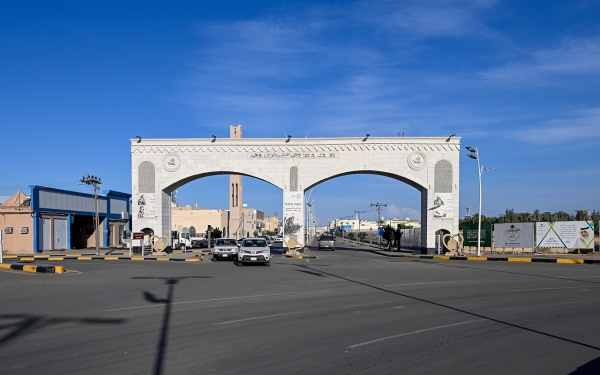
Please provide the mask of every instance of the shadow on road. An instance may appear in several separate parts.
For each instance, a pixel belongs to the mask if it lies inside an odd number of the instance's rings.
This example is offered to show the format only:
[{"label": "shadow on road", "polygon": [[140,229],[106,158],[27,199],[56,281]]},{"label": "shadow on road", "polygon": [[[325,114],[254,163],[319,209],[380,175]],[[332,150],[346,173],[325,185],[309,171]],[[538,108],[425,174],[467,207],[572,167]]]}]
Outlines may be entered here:
[{"label": "shadow on road", "polygon": [[69,323],[88,325],[119,324],[125,323],[128,319],[86,318],[60,317],[47,317],[43,315],[17,314],[0,315],[0,332],[8,330],[3,336],[0,336],[0,346],[4,345],[10,341],[20,336],[28,334],[34,330],[38,330],[51,325]]},{"label": "shadow on road", "polygon": [[551,334],[540,331],[515,324],[479,314],[425,299],[397,292],[344,277],[340,276],[320,270],[313,269],[309,266],[301,265],[296,265],[296,266],[304,269],[322,273],[333,277],[370,288],[383,292],[399,296],[417,301],[447,309],[483,319],[533,333],[556,339],[583,347],[600,351],[600,347],[595,346],[577,341]]},{"label": "shadow on road", "polygon": [[599,357],[589,362],[588,362],[582,366],[577,368],[578,369],[574,371],[569,374],[570,375],[595,375],[600,374],[600,357]]},{"label": "shadow on road", "polygon": [[167,337],[174,291],[174,287],[179,281],[187,279],[198,279],[213,278],[209,276],[189,276],[187,277],[133,277],[130,279],[143,280],[150,280],[155,279],[160,280],[164,280],[168,286],[167,297],[163,299],[157,297],[153,294],[149,292],[143,292],[144,299],[151,303],[161,304],[165,304],[165,309],[160,336],[158,343],[153,374],[158,375],[163,373],[167,343]]},{"label": "shadow on road", "polygon": [[421,259],[411,259],[411,261],[421,263],[419,264],[439,265],[450,268],[463,268],[467,269],[487,271],[501,273],[511,274],[524,276],[528,276],[541,278],[552,279],[564,281],[572,281],[584,283],[595,284],[600,284],[600,281],[593,281],[562,277],[542,275],[536,274],[511,271],[484,268],[467,266],[455,265],[444,263],[446,264],[441,264],[437,262],[425,261]]}]

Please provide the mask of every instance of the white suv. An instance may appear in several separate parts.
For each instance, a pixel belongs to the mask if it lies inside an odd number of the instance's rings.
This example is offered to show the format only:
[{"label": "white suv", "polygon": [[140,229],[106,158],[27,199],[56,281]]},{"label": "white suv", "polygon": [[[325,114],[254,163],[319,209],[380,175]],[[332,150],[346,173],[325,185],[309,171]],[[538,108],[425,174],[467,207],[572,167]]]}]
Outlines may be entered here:
[{"label": "white suv", "polygon": [[216,240],[216,241],[213,253],[213,260],[228,259],[236,259],[238,251],[237,240],[230,238],[221,238]]},{"label": "white suv", "polygon": [[244,263],[262,263],[266,265],[266,266],[270,266],[270,246],[264,238],[260,237],[258,238],[246,238],[242,240],[241,245],[238,251],[237,261],[239,266],[243,266]]}]

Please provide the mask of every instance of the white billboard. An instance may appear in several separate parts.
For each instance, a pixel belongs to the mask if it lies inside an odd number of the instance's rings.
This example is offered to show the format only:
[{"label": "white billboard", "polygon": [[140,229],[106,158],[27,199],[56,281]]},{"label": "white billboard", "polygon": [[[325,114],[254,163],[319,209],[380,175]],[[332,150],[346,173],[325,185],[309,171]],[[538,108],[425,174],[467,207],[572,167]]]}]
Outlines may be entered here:
[{"label": "white billboard", "polygon": [[435,193],[434,206],[434,217],[439,218],[453,218],[453,193]]},{"label": "white billboard", "polygon": [[295,238],[302,237],[300,229],[303,227],[303,200],[304,194],[301,192],[285,192],[284,201],[284,213],[283,211],[284,219],[284,234]]},{"label": "white billboard", "polygon": [[540,222],[536,223],[536,247],[549,247],[575,249],[593,249],[594,245],[594,225],[593,221],[568,221],[564,222]]},{"label": "white billboard", "polygon": [[504,224],[494,224],[494,247],[521,248],[532,248],[534,245],[534,223],[506,223]]}]

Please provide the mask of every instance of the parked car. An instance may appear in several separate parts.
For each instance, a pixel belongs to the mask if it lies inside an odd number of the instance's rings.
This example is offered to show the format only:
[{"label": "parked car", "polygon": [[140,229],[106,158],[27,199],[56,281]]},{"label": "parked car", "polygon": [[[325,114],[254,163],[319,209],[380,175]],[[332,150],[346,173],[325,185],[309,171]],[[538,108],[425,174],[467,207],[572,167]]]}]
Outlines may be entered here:
[{"label": "parked car", "polygon": [[273,242],[276,243],[283,243],[283,238],[281,236],[277,236],[275,237]]},{"label": "parked car", "polygon": [[323,235],[319,238],[318,243],[318,248],[319,250],[328,248],[332,250],[333,251],[335,251],[335,239],[333,236],[329,235]]},{"label": "parked car", "polygon": [[270,246],[264,238],[260,237],[254,238],[246,238],[241,241],[237,257],[237,262],[239,266],[243,266],[246,263],[261,263],[266,266],[270,266]]},{"label": "parked car", "polygon": [[232,260],[237,258],[238,251],[238,247],[237,240],[230,238],[221,238],[216,240],[214,249],[213,254],[213,260],[228,259],[232,259]]}]

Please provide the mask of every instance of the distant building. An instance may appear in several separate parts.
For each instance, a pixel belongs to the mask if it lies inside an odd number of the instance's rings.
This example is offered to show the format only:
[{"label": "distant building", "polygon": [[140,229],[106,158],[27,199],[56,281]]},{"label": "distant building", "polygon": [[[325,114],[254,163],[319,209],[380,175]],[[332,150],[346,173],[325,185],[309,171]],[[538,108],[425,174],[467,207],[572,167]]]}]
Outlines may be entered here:
[{"label": "distant building", "polygon": [[175,205],[171,207],[171,216],[172,230],[174,231],[181,232],[183,228],[188,228],[191,237],[204,237],[209,225],[213,228],[219,228],[222,232],[224,237],[229,237],[229,232],[230,212],[227,210],[208,210],[204,208],[187,206],[180,207]]},{"label": "distant building", "polygon": [[264,229],[265,231],[276,232],[280,233],[281,222],[276,213],[274,216],[265,216],[264,221]]},{"label": "distant building", "polygon": [[[2,232],[2,244],[4,252],[19,254],[30,254],[46,251],[93,247],[95,246],[95,228],[94,224],[95,208],[95,202],[93,194],[83,193],[63,190],[40,186],[31,186],[30,195],[20,191],[0,205],[0,228]],[[100,246],[122,246],[123,232],[130,227],[131,205],[131,194],[113,191],[109,191],[98,197],[99,224],[100,234]]]},{"label": "distant building", "polygon": [[390,219],[386,221],[386,225],[389,225],[394,228],[397,228],[398,225],[402,225],[403,227],[420,228],[421,228],[421,224],[420,224],[419,220],[411,220],[411,219],[407,217],[407,218],[403,220],[394,218],[395,219]]}]

